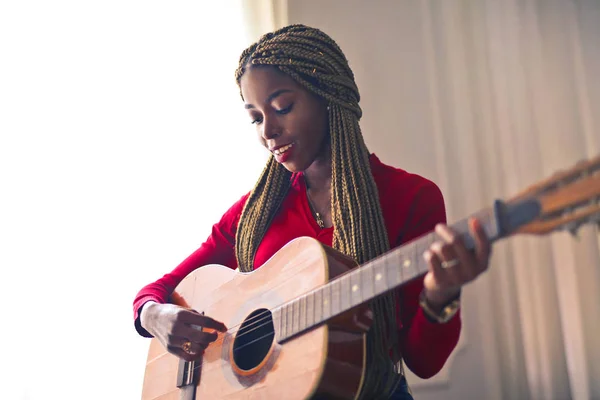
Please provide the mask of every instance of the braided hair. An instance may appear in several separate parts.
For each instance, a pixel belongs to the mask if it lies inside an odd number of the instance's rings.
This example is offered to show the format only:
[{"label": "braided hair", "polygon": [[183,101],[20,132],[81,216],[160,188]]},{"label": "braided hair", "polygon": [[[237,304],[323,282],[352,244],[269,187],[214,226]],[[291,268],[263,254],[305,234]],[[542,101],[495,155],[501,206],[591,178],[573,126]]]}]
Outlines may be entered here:
[{"label": "braided hair", "polygon": [[[255,66],[273,66],[289,76],[306,89],[324,99],[329,105],[329,130],[331,141],[332,187],[331,207],[334,230],[332,247],[353,258],[361,265],[387,251],[390,247],[376,185],[370,169],[369,152],[364,142],[359,123],[362,111],[358,104],[360,97],[353,73],[343,52],[331,38],[320,30],[302,25],[291,25],[262,36],[258,41],[242,52],[235,75],[238,86],[246,70]],[[241,271],[252,271],[255,253],[270,223],[287,193],[291,183],[291,174],[271,156],[243,209],[236,234],[236,257]],[[371,305],[374,315],[374,323],[368,334],[367,346],[368,366],[360,398],[370,398],[391,393],[399,380],[399,375],[403,373],[401,361],[394,366],[390,360],[390,350],[395,360],[400,360],[400,355],[395,317],[397,310],[394,296],[390,293],[372,301]]]}]

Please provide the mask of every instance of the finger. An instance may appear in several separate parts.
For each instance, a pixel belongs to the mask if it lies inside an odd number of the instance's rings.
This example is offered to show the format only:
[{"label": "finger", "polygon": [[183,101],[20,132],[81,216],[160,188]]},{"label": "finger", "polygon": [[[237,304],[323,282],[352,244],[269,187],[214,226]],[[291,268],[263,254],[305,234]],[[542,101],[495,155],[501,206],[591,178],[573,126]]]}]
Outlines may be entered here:
[{"label": "finger", "polygon": [[471,233],[475,240],[475,257],[482,270],[486,269],[488,265],[488,261],[491,254],[491,245],[489,240],[479,220],[473,218],[469,220],[469,226]]},{"label": "finger", "polygon": [[[465,249],[463,244],[456,239],[452,239],[454,244],[437,242],[431,245],[431,249],[438,259],[441,267],[446,273],[446,282],[455,285],[461,285],[473,279],[477,274],[474,257]],[[458,264],[448,267],[444,266],[444,262],[450,262],[453,261],[458,261]]]},{"label": "finger", "polygon": [[467,264],[472,263],[473,258],[469,252],[464,245],[464,243],[459,234],[458,234],[448,227],[442,224],[438,224],[435,229],[436,233],[444,240],[445,240],[448,245],[452,247],[452,253],[454,254],[454,258],[458,259],[462,264]]},{"label": "finger", "polygon": [[464,283],[471,281],[481,272],[481,267],[479,262],[476,258],[474,253],[470,252],[466,247],[461,237],[455,232],[446,226],[441,224],[436,227],[436,233],[445,240],[447,241],[452,250],[447,250],[446,254],[454,254],[459,263],[453,270],[453,271],[459,282]]},{"label": "finger", "polygon": [[455,260],[459,260],[455,250],[451,244],[438,241],[440,242],[435,242],[430,246],[430,250],[436,255],[440,262],[443,269],[444,266],[443,262],[449,262]]},{"label": "finger", "polygon": [[200,326],[204,328],[213,329],[223,332],[227,331],[226,326],[221,322],[215,320],[207,316],[199,314],[198,312],[190,310],[183,310],[180,315],[181,321],[186,323],[192,325]]},{"label": "finger", "polygon": [[203,354],[206,348],[206,344],[199,343],[189,339],[186,337],[176,336],[171,336],[166,347],[169,352],[189,361],[197,358]]},{"label": "finger", "polygon": [[190,341],[190,350],[196,352],[205,348],[206,346],[203,344],[195,341],[191,339],[186,336],[169,336],[168,347],[183,349],[185,343]]},{"label": "finger", "polygon": [[186,336],[191,341],[196,342],[205,346],[205,347],[209,344],[213,342],[218,338],[218,334],[215,332],[206,332],[198,330],[194,328],[189,328],[186,332],[185,338]]},{"label": "finger", "polygon": [[201,358],[203,354],[203,349],[196,347],[192,344],[190,350],[194,354],[191,354],[185,351],[179,346],[167,346],[167,350],[172,354],[186,361],[193,361],[197,360]]},{"label": "finger", "polygon": [[435,282],[437,286],[443,285],[444,283],[448,281],[448,271],[441,266],[441,262],[437,255],[431,250],[426,250],[423,255],[424,259],[429,263],[429,269],[433,276]]}]

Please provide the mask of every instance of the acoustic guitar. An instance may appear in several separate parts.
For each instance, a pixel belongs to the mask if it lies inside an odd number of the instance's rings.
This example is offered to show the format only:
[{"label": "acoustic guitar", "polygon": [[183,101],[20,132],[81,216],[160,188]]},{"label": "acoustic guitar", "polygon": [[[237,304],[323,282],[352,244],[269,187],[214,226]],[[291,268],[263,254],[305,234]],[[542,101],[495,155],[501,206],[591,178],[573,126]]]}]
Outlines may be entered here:
[{"label": "acoustic guitar", "polygon": [[[304,399],[321,397],[347,399],[354,398],[360,390],[365,369],[365,343],[369,322],[367,308],[368,301],[425,274],[429,268],[421,255],[437,239],[434,231],[358,267],[355,261],[311,238],[303,237],[291,241],[258,269],[249,273],[241,273],[219,265],[205,265],[186,277],[177,287],[171,297],[172,302],[208,315],[228,326],[228,332],[221,333],[198,360],[191,362],[184,361],[166,351],[156,339],[151,339],[146,366],[142,392],[142,400],[245,399]],[[561,229],[575,233],[582,224],[600,223],[600,156],[576,165],[530,187],[507,201],[496,200],[491,207],[474,214],[481,222],[490,240],[495,241],[518,234],[544,235]],[[463,237],[467,247],[472,249],[474,245],[465,219],[451,226]]]}]

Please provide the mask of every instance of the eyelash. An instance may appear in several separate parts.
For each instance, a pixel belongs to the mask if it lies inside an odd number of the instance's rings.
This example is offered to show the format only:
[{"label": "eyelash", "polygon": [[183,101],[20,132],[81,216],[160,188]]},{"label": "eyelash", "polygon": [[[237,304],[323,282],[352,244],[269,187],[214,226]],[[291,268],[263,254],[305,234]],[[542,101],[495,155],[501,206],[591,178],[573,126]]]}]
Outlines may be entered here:
[{"label": "eyelash", "polygon": [[276,110],[276,113],[280,115],[284,115],[290,112],[292,108],[293,104],[293,103],[287,107],[283,109],[279,110]]},{"label": "eyelash", "polygon": [[[279,115],[283,115],[287,114],[292,110],[293,104],[293,103],[287,107],[280,110],[276,110],[276,113]],[[262,121],[262,119],[258,118],[252,121],[251,120],[251,124],[260,124]]]}]

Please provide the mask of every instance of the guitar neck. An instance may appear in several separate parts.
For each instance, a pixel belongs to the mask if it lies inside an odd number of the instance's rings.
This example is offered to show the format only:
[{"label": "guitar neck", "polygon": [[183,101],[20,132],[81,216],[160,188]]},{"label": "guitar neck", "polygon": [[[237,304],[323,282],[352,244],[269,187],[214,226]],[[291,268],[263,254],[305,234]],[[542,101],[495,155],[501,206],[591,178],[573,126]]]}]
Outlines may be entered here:
[{"label": "guitar neck", "polygon": [[[422,255],[438,238],[434,231],[389,252],[388,252],[337,278],[317,289],[284,304],[273,310],[274,319],[279,321],[278,340],[282,342],[326,322],[332,318],[375,298],[425,274],[428,270],[428,265]],[[537,217],[539,209],[536,204],[526,201],[512,207],[498,201],[494,208],[485,209],[471,216],[479,220],[490,241],[498,240],[527,221]],[[469,233],[468,224],[468,217],[450,226],[461,237],[468,249],[474,249],[474,240]]]}]

